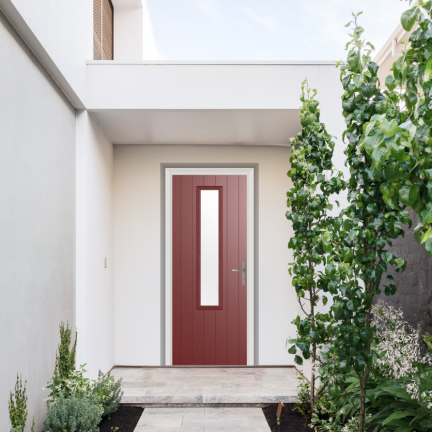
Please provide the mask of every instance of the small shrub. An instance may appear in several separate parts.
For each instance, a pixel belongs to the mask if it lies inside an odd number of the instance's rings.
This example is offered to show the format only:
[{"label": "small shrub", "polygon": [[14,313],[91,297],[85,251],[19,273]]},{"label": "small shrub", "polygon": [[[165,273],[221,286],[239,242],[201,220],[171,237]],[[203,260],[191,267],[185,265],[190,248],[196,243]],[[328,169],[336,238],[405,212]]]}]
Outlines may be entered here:
[{"label": "small shrub", "polygon": [[50,397],[54,399],[64,390],[68,387],[65,381],[69,380],[75,371],[75,360],[77,340],[77,332],[75,337],[75,341],[71,349],[72,335],[72,331],[69,327],[68,323],[65,329],[65,325],[62,321],[60,325],[60,338],[61,340],[56,357],[56,364],[52,381],[46,387],[51,389]]},{"label": "small shrub", "polygon": [[95,381],[92,389],[92,393],[95,399],[97,399],[101,405],[103,410],[102,416],[106,416],[115,411],[118,407],[121,401],[121,398],[123,394],[121,390],[121,379],[116,381],[113,376],[111,376],[109,372],[106,376],[99,370],[98,379],[99,380]]},{"label": "small shrub", "polygon": [[[330,395],[326,392],[322,392],[320,397],[315,405],[315,411],[312,415],[310,427],[316,432],[342,432],[344,426],[341,418],[341,414],[336,407]],[[348,428],[347,432],[351,431]]]},{"label": "small shrub", "polygon": [[66,398],[72,395],[76,397],[87,397],[91,394],[92,390],[92,385],[90,379],[85,377],[84,375],[87,371],[84,369],[85,365],[81,365],[78,370],[73,370],[70,374],[68,378],[60,380],[55,375],[52,377],[50,383],[49,381],[46,387],[52,389],[50,394],[51,400],[55,400],[58,394],[63,394]]},{"label": "small shrub", "polygon": [[99,432],[98,425],[101,422],[103,409],[92,398],[78,398],[74,396],[66,397],[62,393],[53,401],[47,400],[47,418],[44,422],[44,432]]},{"label": "small shrub", "polygon": [[300,381],[297,387],[297,392],[299,400],[295,405],[294,409],[302,415],[308,415],[311,411],[310,399],[311,397],[310,388],[310,384],[302,377],[298,377]]},{"label": "small shrub", "polygon": [[[15,393],[10,392],[9,408],[9,412],[11,424],[12,427],[11,432],[19,432],[23,431],[25,427],[28,414],[27,407],[27,402],[28,398],[26,394],[26,381],[23,386],[21,377],[19,377],[17,373],[17,380],[15,386]],[[33,428],[34,426],[34,418],[33,420]]]},{"label": "small shrub", "polygon": [[411,326],[404,320],[402,311],[391,306],[380,300],[372,307],[373,319],[372,324],[376,330],[376,336],[378,343],[377,349],[381,354],[377,362],[381,375],[387,378],[392,379],[400,380],[404,383],[404,387],[413,399],[421,399],[421,393],[424,393],[425,402],[427,406],[429,400],[432,408],[432,397],[428,395],[429,386],[432,380],[432,353],[423,351],[423,341],[421,335],[420,328],[415,328]]},{"label": "small shrub", "polygon": [[342,429],[342,432],[358,432],[359,430],[359,421],[358,417],[353,417],[346,423]]}]

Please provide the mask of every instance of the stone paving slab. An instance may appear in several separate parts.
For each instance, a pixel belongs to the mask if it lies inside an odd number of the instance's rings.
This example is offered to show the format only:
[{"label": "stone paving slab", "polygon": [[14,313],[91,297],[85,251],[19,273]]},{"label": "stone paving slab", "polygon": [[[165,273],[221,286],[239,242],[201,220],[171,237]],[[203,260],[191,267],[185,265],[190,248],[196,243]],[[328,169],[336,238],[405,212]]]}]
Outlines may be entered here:
[{"label": "stone paving slab", "polygon": [[122,403],[135,404],[228,404],[253,404],[276,403],[280,400],[287,403],[297,403],[298,372],[292,367],[267,368],[263,367],[249,368],[220,368],[216,367],[208,368],[157,368],[145,367],[137,368],[117,367],[112,370],[112,375],[116,378],[122,378],[122,388],[123,392]]},{"label": "stone paving slab", "polygon": [[145,408],[145,409],[136,427],[135,432],[173,432],[177,431],[186,432],[218,432],[222,431],[257,432],[267,432],[270,430],[264,415],[260,408]]}]

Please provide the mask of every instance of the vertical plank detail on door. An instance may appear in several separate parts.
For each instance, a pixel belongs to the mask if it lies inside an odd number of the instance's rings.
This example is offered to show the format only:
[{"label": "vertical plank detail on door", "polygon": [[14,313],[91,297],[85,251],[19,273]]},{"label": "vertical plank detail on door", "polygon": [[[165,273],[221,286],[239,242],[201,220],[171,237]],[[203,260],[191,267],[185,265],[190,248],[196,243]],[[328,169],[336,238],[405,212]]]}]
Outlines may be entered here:
[{"label": "vertical plank detail on door", "polygon": [[227,304],[228,314],[228,325],[229,331],[227,336],[228,354],[227,360],[229,365],[235,365],[239,364],[238,349],[239,312],[238,293],[242,286],[238,283],[241,278],[241,272],[232,272],[232,269],[237,269],[241,268],[241,264],[239,260],[238,233],[238,188],[239,176],[228,176],[228,201],[227,205],[228,209],[227,227],[228,233],[228,243],[227,247],[228,265],[228,300]]},{"label": "vertical plank detail on door", "polygon": [[228,272],[232,270],[228,268],[228,257],[226,252],[228,243],[227,220],[227,189],[227,176],[216,176],[216,185],[222,187],[224,191],[223,196],[223,276],[223,306],[222,310],[216,310],[215,319],[216,317],[216,339],[215,343],[216,349],[216,356],[215,365],[228,365],[227,350],[227,342],[228,328],[227,321],[228,313],[227,309],[228,287]]},{"label": "vertical plank detail on door", "polygon": [[193,176],[182,176],[181,183],[181,192],[182,196],[181,211],[181,218],[182,222],[181,229],[181,284],[182,288],[181,295],[181,315],[187,319],[182,319],[181,334],[181,364],[187,365],[192,364],[193,342],[193,314],[194,310],[193,297],[193,285],[194,281],[193,268],[193,233],[194,229],[193,224]]},{"label": "vertical plank detail on door", "polygon": [[[193,318],[193,365],[204,365],[204,310],[196,309]],[[197,201],[195,193],[193,195],[193,226],[196,227],[198,222],[197,219]],[[198,186],[203,186],[203,176],[193,176],[193,191],[196,191]],[[194,308],[197,303],[197,278],[193,277],[193,302]],[[193,274],[197,275],[197,251],[194,247],[193,262]],[[193,245],[197,245],[197,230],[193,228]]]},{"label": "vertical plank detail on door", "polygon": [[172,279],[173,295],[173,357],[172,361],[174,365],[181,365],[181,345],[182,341],[181,336],[181,270],[181,204],[182,200],[181,189],[181,175],[173,175],[173,213],[172,217],[173,225],[173,260],[173,277]]},{"label": "vertical plank detail on door", "polygon": [[[239,196],[238,200],[239,212],[239,219],[238,217],[239,224],[238,228],[239,238],[239,263],[246,262],[246,271],[247,269],[247,219],[247,176],[239,176]],[[246,286],[241,285],[239,291],[239,343],[238,347],[239,351],[239,364],[247,364],[247,291],[246,287],[248,282],[246,279]]]}]

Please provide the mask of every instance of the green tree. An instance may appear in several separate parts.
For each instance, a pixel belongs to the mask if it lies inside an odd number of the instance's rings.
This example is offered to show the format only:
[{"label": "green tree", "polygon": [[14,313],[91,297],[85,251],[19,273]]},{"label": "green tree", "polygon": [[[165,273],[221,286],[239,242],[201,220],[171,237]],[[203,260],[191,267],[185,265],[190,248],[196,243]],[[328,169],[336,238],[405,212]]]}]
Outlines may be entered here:
[{"label": "green tree", "polygon": [[[387,162],[385,176],[387,182],[382,189],[384,195],[391,206],[396,209],[401,205],[411,208],[419,215],[420,222],[416,229],[417,240],[425,244],[427,251],[432,255],[432,140],[431,131],[432,109],[432,25],[431,16],[432,2],[419,0],[416,5],[402,14],[401,23],[405,30],[411,31],[417,23],[417,28],[410,36],[402,55],[392,66],[392,74],[386,78],[386,84],[395,104],[403,108],[403,116],[399,125],[400,134],[396,134],[395,139],[394,152],[384,155]],[[395,126],[398,119],[395,117]]]},{"label": "green tree", "polygon": [[[360,382],[359,431],[365,432],[366,392],[369,377],[376,360],[371,323],[371,310],[374,296],[381,293],[382,276],[387,272],[389,266],[395,266],[397,271],[404,270],[406,263],[387,250],[394,239],[404,235],[402,224],[411,222],[407,211],[390,201],[394,192],[383,193],[386,187],[386,171],[393,160],[391,156],[399,151],[398,139],[412,142],[411,126],[403,124],[407,116],[400,111],[390,91],[381,92],[377,75],[378,65],[372,61],[370,56],[373,46],[362,39],[364,29],[357,23],[359,14],[353,14],[354,20],[346,25],[352,27],[351,39],[347,44],[348,53],[347,61],[339,64],[344,92],[342,98],[342,107],[347,127],[343,137],[349,142],[345,151],[350,172],[348,187],[348,207],[341,212],[343,227],[328,232],[329,240],[333,246],[332,256],[328,258],[321,284],[333,295],[334,303],[331,308],[333,319],[328,329],[332,337],[328,355],[338,360],[337,372],[344,373],[355,372]],[[392,276],[387,276],[388,282],[384,286],[386,295],[393,295],[396,291]],[[329,389],[335,396],[340,389],[335,379]],[[323,365],[322,374],[336,375],[334,371]]]},{"label": "green tree", "polygon": [[293,250],[294,261],[289,269],[304,317],[297,316],[293,323],[297,326],[297,338],[289,341],[292,345],[288,351],[292,354],[301,353],[295,356],[296,363],[301,365],[304,359],[311,359],[311,388],[310,405],[312,412],[314,407],[317,353],[323,343],[327,342],[326,329],[327,314],[319,313],[318,306],[320,300],[327,304],[327,297],[320,295],[318,266],[326,263],[325,252],[330,252],[331,246],[322,235],[328,225],[338,223],[335,219],[328,216],[328,211],[334,207],[330,202],[330,195],[341,191],[345,186],[341,173],[333,170],[332,159],[335,144],[320,120],[319,102],[315,98],[317,92],[308,88],[307,81],[303,81],[302,89],[300,113],[302,130],[291,142],[291,169],[287,172],[293,183],[293,187],[287,193],[287,205],[292,208],[285,215],[293,224],[294,236],[290,239],[288,247]]}]

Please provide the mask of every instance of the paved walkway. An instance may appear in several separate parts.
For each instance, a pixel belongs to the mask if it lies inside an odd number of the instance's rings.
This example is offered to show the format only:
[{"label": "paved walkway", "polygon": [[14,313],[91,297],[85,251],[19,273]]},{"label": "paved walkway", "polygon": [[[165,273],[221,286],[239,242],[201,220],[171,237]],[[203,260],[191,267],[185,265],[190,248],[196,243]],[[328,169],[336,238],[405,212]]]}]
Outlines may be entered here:
[{"label": "paved walkway", "polygon": [[199,368],[141,367],[137,368],[117,367],[112,370],[112,375],[116,378],[122,378],[122,388],[124,392],[122,403],[163,405],[174,404],[190,404],[204,406],[213,406],[219,404],[253,404],[276,403],[280,400],[287,403],[295,403],[297,399],[298,372],[292,367],[274,367],[239,368],[221,367]]},{"label": "paved walkway", "polygon": [[135,432],[221,432],[269,432],[270,430],[261,408],[145,408],[136,428]]}]

